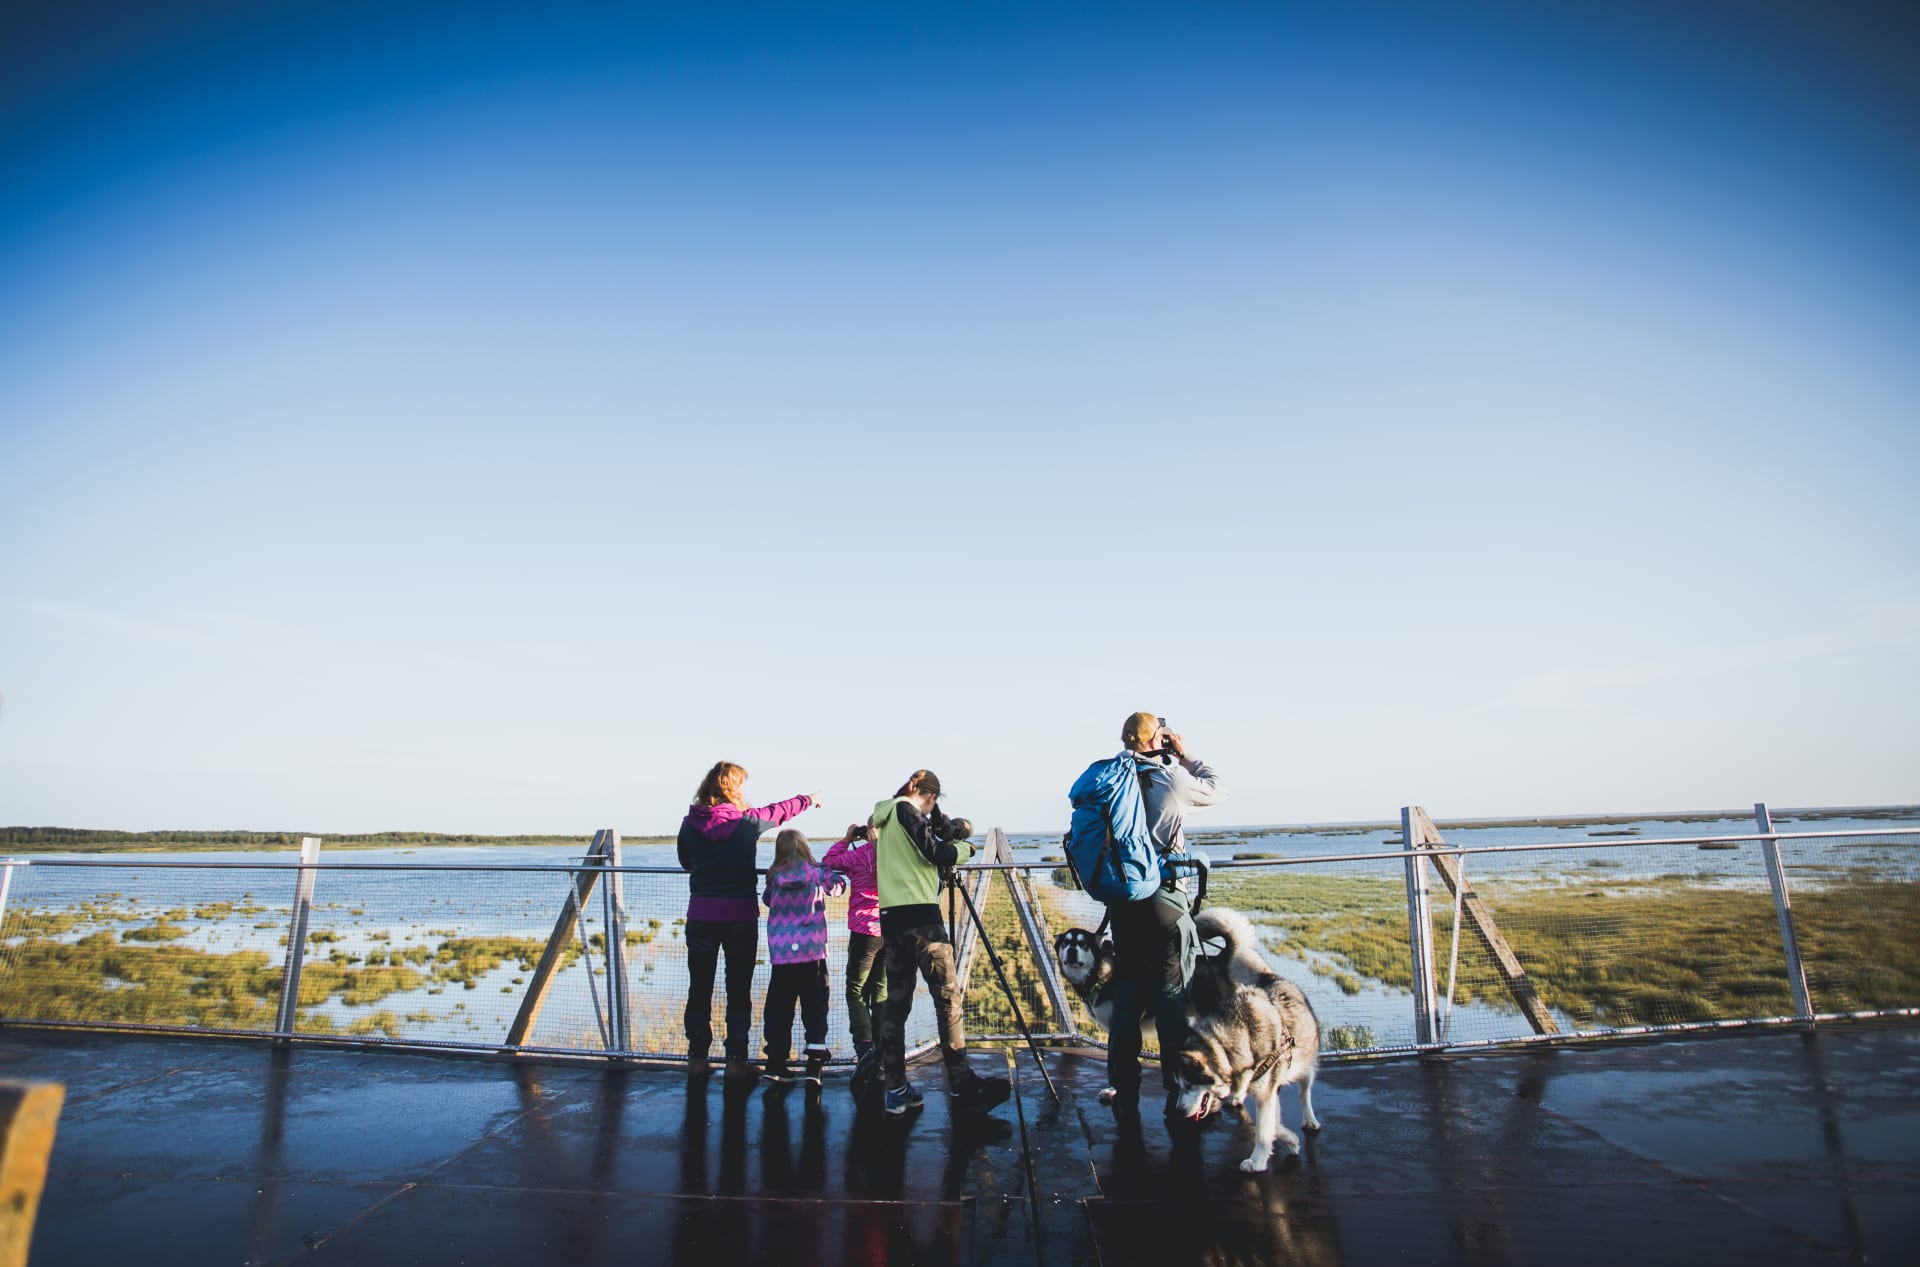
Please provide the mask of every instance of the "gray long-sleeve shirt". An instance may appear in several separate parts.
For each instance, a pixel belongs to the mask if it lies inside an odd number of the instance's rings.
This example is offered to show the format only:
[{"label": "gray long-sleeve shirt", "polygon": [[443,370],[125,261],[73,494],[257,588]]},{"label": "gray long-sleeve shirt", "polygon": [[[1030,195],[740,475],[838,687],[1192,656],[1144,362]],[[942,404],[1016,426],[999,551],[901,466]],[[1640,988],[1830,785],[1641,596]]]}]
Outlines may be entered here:
[{"label": "gray long-sleeve shirt", "polygon": [[1227,789],[1223,780],[1206,764],[1192,757],[1177,758],[1170,753],[1135,754],[1136,764],[1143,777],[1144,809],[1155,847],[1164,855],[1186,852],[1183,824],[1185,810],[1218,804],[1226,799]]}]

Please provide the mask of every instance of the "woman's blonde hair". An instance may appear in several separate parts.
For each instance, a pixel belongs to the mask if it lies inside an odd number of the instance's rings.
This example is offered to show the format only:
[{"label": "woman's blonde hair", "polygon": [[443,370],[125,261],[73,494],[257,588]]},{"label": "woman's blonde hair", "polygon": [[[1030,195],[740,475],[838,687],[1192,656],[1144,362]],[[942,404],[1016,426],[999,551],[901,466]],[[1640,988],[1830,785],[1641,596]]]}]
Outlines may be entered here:
[{"label": "woman's blonde hair", "polygon": [[747,803],[741,789],[748,775],[743,767],[731,762],[721,761],[714,764],[702,780],[696,793],[694,803],[703,806],[713,806],[725,803],[745,808]]},{"label": "woman's blonde hair", "polygon": [[774,857],[770,870],[777,869],[796,862],[803,862],[810,865],[815,864],[806,835],[799,830],[789,828],[781,831],[776,838]]}]

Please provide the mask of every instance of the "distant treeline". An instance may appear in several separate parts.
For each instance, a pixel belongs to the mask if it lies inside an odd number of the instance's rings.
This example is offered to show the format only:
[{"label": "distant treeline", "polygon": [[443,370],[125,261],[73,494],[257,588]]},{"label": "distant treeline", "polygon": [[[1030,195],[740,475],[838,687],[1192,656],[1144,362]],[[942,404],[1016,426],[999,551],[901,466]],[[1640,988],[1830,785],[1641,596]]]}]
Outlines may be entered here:
[{"label": "distant treeline", "polygon": [[[102,852],[133,850],[252,850],[297,848],[304,835],[318,835],[329,848],[412,846],[528,846],[585,844],[593,834],[479,835],[397,831],[331,836],[320,832],[274,832],[174,830],[137,832],[50,827],[0,826],[0,849],[36,852],[75,851]],[[622,837],[636,844],[671,838],[660,837]]]}]

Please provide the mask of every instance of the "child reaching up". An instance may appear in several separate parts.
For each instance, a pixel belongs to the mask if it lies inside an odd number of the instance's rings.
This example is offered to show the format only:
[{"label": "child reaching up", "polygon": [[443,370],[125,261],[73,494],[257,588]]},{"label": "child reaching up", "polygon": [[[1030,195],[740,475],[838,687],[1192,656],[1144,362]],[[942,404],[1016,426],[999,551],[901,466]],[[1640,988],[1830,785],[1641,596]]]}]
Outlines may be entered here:
[{"label": "child reaching up", "polygon": [[878,1010],[885,1000],[886,954],[880,926],[875,854],[867,824],[851,824],[842,839],[827,851],[822,865],[847,875],[850,885],[847,923],[849,934],[845,987],[849,1026],[858,1057],[865,1057],[875,1042]]},{"label": "child reaching up", "polygon": [[808,1075],[816,1079],[829,1054],[825,1044],[828,1020],[827,937],[824,896],[845,891],[846,878],[815,864],[804,833],[790,828],[779,833],[762,898],[768,909],[770,979],[765,1002],[765,1048],[769,1078],[787,1077],[795,1000],[801,1009]]}]

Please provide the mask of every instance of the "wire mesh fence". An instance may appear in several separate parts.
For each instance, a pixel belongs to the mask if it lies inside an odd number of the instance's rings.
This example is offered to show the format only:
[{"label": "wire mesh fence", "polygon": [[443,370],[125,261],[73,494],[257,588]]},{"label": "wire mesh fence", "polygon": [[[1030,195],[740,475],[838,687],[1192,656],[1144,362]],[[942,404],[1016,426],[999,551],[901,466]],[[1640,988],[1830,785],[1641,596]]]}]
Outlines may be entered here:
[{"label": "wire mesh fence", "polygon": [[[499,1050],[680,1058],[687,1054],[686,875],[672,868],[606,867],[597,859],[537,865],[321,862],[316,865],[292,1018],[280,1011],[300,869],[286,861],[180,861],[37,859],[0,866],[0,1022],[129,1027]],[[1424,1041],[1414,1002],[1415,926],[1409,919],[1406,853],[1353,854],[1224,864],[1213,869],[1207,899],[1249,916],[1268,964],[1303,988],[1321,1020],[1324,1051],[1357,1053],[1795,1018],[1797,1006],[1759,836],[1444,850],[1447,867],[1428,857],[1436,1026]],[[1781,835],[1778,843],[1813,1012],[1824,1015],[1920,1010],[1920,831]],[[1060,867],[1009,864],[964,870],[986,940],[973,934],[964,902],[954,902],[970,1039],[1011,1040],[1024,1025],[1048,1040],[1104,1042],[1105,1030],[1059,974],[1052,943],[1066,928],[1096,929],[1104,912]],[[846,898],[828,898],[829,1048],[848,1056]],[[756,940],[752,1051],[759,1053],[767,972],[764,934]],[[933,1040],[932,1002],[918,989],[907,1032],[910,1047]],[[726,1033],[724,968],[706,1007],[717,1044]]]}]

